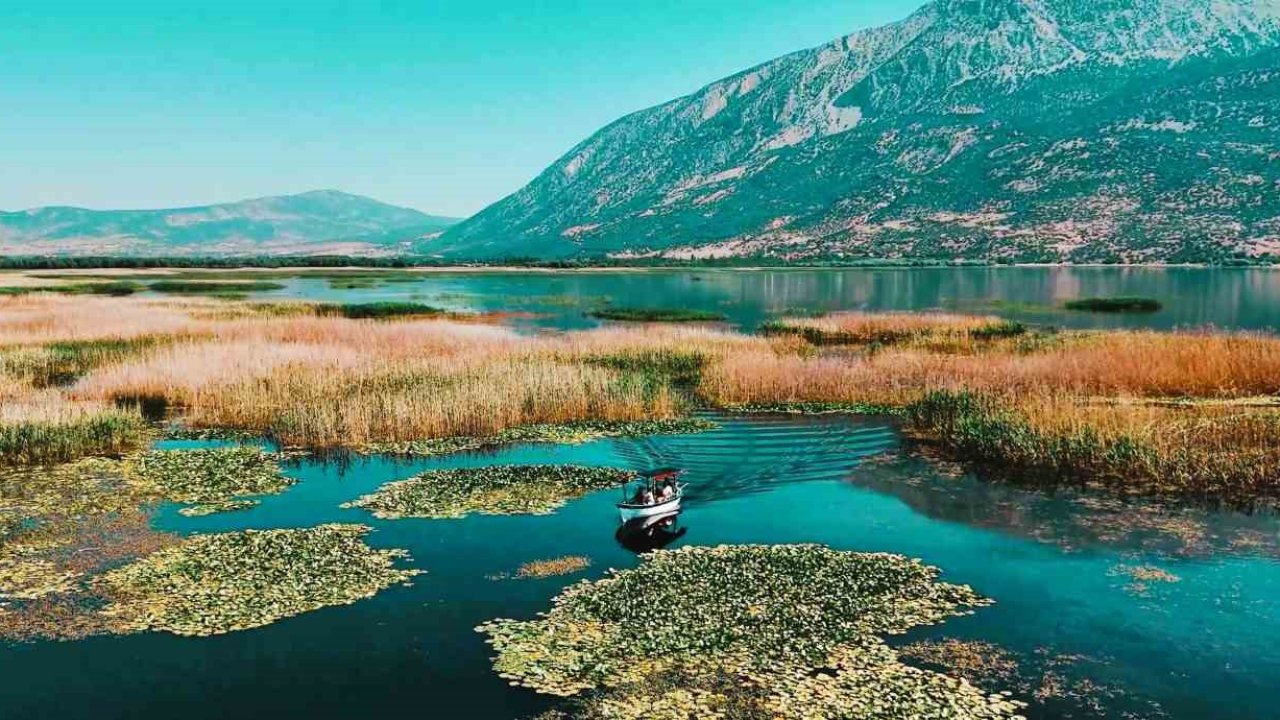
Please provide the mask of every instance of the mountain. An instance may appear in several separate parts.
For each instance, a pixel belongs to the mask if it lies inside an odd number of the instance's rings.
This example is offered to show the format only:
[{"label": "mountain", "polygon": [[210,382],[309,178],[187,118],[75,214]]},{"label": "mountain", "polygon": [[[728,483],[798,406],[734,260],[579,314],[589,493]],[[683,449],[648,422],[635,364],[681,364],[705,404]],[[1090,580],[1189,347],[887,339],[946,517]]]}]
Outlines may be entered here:
[{"label": "mountain", "polygon": [[411,249],[413,244],[448,227],[457,220],[434,216],[332,189],[285,196],[270,197],[206,206],[171,209],[103,211],[72,207],[48,207],[0,214],[0,254],[145,255],[395,254]]},{"label": "mountain", "polygon": [[785,56],[709,85],[696,93],[622,118],[581,143],[525,187],[424,245],[432,251],[455,257],[657,256],[691,258],[767,255],[783,258],[960,258],[1000,261],[1134,262],[1199,261],[1280,255],[1280,0],[937,0],[903,21]]}]

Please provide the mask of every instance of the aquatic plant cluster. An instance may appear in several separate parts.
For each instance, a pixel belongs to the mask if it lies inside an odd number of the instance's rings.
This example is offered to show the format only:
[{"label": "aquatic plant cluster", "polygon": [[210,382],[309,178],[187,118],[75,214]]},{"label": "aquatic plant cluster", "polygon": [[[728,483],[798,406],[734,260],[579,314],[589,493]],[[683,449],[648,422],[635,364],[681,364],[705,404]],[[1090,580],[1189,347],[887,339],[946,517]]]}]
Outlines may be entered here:
[{"label": "aquatic plant cluster", "polygon": [[245,509],[258,503],[241,496],[276,494],[295,482],[282,474],[275,455],[253,446],[149,451],[131,459],[129,469],[137,479],[155,489],[156,493],[170,500],[195,505],[179,511],[187,515],[203,515],[221,511]]},{"label": "aquatic plant cluster", "polygon": [[636,437],[695,433],[715,429],[716,423],[698,418],[678,418],[669,420],[582,422],[558,424],[536,424],[512,428],[491,436],[477,437],[460,436],[388,443],[372,443],[359,449],[367,453],[428,456],[474,451],[508,444],[525,443],[577,444],[608,438]]},{"label": "aquatic plant cluster", "polygon": [[543,693],[568,697],[582,695],[580,716],[624,718],[718,717],[733,707],[736,717],[807,718],[874,717],[895,718],[999,718],[1015,716],[1022,705],[1003,694],[985,692],[962,680],[906,666],[881,638],[923,625],[931,625],[988,603],[968,587],[938,582],[938,570],[897,555],[844,552],[814,545],[686,547],[652,553],[636,568],[571,586],[555,599],[551,610],[533,621],[498,619],[478,627],[498,652],[493,666],[505,678]]},{"label": "aquatic plant cluster", "polygon": [[1064,307],[1069,310],[1089,312],[1110,313],[1152,313],[1160,311],[1163,307],[1162,303],[1152,298],[1125,296],[1119,297],[1105,297],[1083,298],[1068,301],[1064,303]]},{"label": "aquatic plant cluster", "polygon": [[873,314],[853,312],[801,317],[787,317],[762,323],[759,331],[766,335],[797,336],[814,345],[871,345],[976,341],[990,341],[1021,336],[1029,332],[1028,328],[1020,323],[990,316],[975,316],[938,313],[895,313]]},{"label": "aquatic plant cluster", "polygon": [[623,322],[721,322],[727,320],[727,316],[720,312],[683,308],[632,308],[612,307],[590,311],[587,315],[599,319]]},{"label": "aquatic plant cluster", "polygon": [[380,519],[415,518],[459,518],[473,513],[491,515],[522,514],[545,514],[588,492],[617,486],[631,477],[631,473],[611,468],[559,465],[499,466],[427,471],[410,479],[386,484],[373,493],[344,504],[343,508],[359,508],[367,510]]},{"label": "aquatic plant cluster", "polygon": [[177,542],[177,537],[151,529],[147,506],[157,498],[128,476],[121,461],[93,458],[60,465],[11,468],[0,473],[0,639],[71,638],[114,631],[114,624],[95,610],[104,600],[92,584],[94,578],[107,569]]},{"label": "aquatic plant cluster", "polygon": [[[1280,462],[1280,445],[1275,442],[1280,429],[1280,414],[1224,411],[1202,414],[1189,423],[1151,423],[1145,428],[1110,428],[1053,418],[1055,407],[1030,407],[1030,411],[992,397],[971,393],[938,391],[907,407],[907,429],[960,457],[980,460],[992,471],[1005,477],[1027,472],[1041,484],[1064,483],[1101,486],[1118,491],[1189,496],[1247,503],[1274,488],[1275,468]],[[1157,420],[1178,410],[1148,408],[1137,416]]]},{"label": "aquatic plant cluster", "polygon": [[99,581],[113,602],[102,611],[130,631],[160,630],[180,635],[205,636],[252,628],[325,606],[349,604],[422,573],[418,570],[396,568],[395,561],[406,556],[402,551],[373,550],[361,540],[370,528],[358,525],[327,524],[312,528],[238,532],[191,536],[175,546],[164,549],[103,575]]},{"label": "aquatic plant cluster", "polygon": [[521,565],[514,576],[521,579],[544,578],[574,574],[582,571],[591,566],[591,559],[585,556],[565,556],[557,558],[530,561]]}]

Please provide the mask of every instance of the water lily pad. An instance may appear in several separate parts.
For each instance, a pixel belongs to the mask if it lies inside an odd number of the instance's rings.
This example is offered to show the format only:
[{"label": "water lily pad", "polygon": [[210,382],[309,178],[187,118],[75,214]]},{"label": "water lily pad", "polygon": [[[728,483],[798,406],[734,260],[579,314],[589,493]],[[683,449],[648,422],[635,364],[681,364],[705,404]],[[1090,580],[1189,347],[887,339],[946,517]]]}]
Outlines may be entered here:
[{"label": "water lily pad", "polygon": [[568,501],[592,491],[617,486],[630,477],[630,473],[618,469],[567,465],[534,465],[530,466],[492,466],[476,468],[427,471],[407,480],[388,483],[375,492],[341,506],[345,508],[364,508],[380,519],[415,518],[459,518],[473,513],[493,515],[549,513]]},{"label": "water lily pad", "polygon": [[114,600],[102,613],[118,621],[122,628],[134,631],[156,630],[191,636],[207,636],[266,625],[286,617],[327,606],[349,604],[421,573],[417,570],[396,568],[394,560],[407,556],[403,551],[371,549],[361,539],[371,529],[365,526],[332,524],[309,528],[196,535],[102,576],[99,580],[106,595]]},{"label": "water lily pad", "polygon": [[183,515],[201,515],[228,510],[240,510],[254,505],[252,501],[238,500],[241,496],[276,494],[295,482],[281,473],[276,456],[256,447],[244,446],[205,449],[152,451],[141,454],[129,463],[130,473],[141,483],[154,489],[157,494],[176,502],[195,503],[199,506],[181,511]]},{"label": "water lily pad", "polygon": [[498,619],[479,627],[497,651],[494,667],[504,678],[542,693],[579,697],[575,717],[624,718],[752,717],[771,718],[1013,718],[1023,705],[1004,695],[988,693],[961,679],[905,665],[881,638],[968,612],[989,602],[967,587],[938,582],[938,570],[898,555],[843,552],[816,545],[689,547],[650,554],[639,567],[571,586],[555,600],[550,611],[530,621]]},{"label": "water lily pad", "polygon": [[539,424],[516,427],[493,436],[477,437],[451,437],[371,444],[361,450],[368,453],[430,456],[473,451],[503,445],[518,443],[537,443],[578,444],[607,438],[636,437],[704,432],[718,427],[714,422],[698,418],[678,418],[665,420],[584,422],[560,424]]}]

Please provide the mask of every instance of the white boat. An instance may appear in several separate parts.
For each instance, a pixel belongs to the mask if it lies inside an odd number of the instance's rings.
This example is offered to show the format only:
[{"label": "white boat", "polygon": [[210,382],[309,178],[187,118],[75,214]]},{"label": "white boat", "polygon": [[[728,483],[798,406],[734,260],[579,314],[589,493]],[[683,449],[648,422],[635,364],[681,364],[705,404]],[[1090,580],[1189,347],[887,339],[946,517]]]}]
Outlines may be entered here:
[{"label": "white boat", "polygon": [[[684,471],[676,469],[664,469],[639,475],[623,487],[623,501],[616,504],[620,518],[623,523],[640,518],[657,517],[669,515],[679,512],[685,485],[676,481]],[[662,499],[660,490],[669,485],[673,488],[672,493],[669,497]],[[639,500],[646,490],[656,501],[646,503]]]}]

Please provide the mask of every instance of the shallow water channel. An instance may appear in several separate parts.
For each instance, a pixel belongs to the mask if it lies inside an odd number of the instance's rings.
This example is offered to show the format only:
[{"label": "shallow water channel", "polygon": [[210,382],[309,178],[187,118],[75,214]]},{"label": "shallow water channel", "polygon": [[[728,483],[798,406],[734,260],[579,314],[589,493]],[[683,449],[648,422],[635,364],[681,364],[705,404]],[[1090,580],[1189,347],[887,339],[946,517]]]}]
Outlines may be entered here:
[{"label": "shallow water channel", "polygon": [[[461,520],[380,520],[338,504],[425,469],[493,464],[576,463],[642,469],[674,464],[689,469],[686,508],[670,536],[649,540],[683,544],[818,542],[842,549],[904,553],[944,568],[943,580],[970,584],[997,604],[894,641],[895,645],[943,637],[988,641],[1022,657],[1029,691],[1047,694],[1030,712],[1041,717],[1137,716],[1190,718],[1275,718],[1274,689],[1280,682],[1280,559],[1276,518],[1116,501],[1068,493],[1052,495],[982,482],[949,466],[901,452],[897,430],[886,421],[837,417],[715,417],[721,428],[697,435],[602,441],[573,446],[538,444],[405,462],[387,457],[292,461],[285,470],[301,482],[248,511],[187,519],[165,505],[153,521],[161,528],[186,533],[353,522],[371,524],[370,545],[410,549],[414,566],[428,571],[410,587],[395,587],[353,605],[322,609],[254,630],[201,639],[152,634],[0,647],[0,718],[363,717],[379,714],[510,719],[552,707],[548,699],[508,686],[490,670],[489,650],[473,626],[495,617],[531,618],[566,584],[638,562],[618,539],[613,490],[591,494],[548,516],[469,517]],[[589,555],[593,565],[575,576],[540,579],[494,579],[528,561],[567,555]],[[1125,568],[1155,566],[1169,575],[1158,582],[1138,583]]]}]

